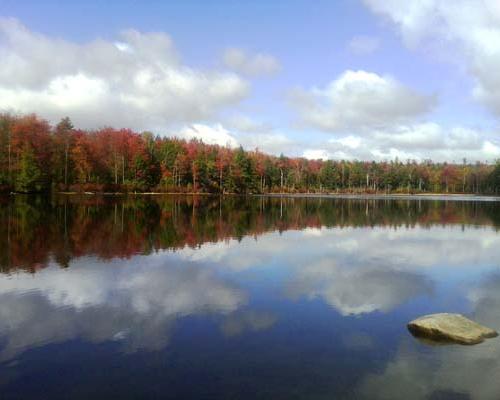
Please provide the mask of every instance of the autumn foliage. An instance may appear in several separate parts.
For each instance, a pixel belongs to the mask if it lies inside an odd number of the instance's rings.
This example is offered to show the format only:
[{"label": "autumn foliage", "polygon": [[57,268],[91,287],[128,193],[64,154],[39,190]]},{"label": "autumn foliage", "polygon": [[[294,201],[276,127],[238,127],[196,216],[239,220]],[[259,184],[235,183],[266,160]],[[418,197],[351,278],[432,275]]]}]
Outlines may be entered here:
[{"label": "autumn foliage", "polygon": [[157,136],[149,132],[138,133],[128,129],[114,129],[108,127],[93,131],[76,129],[67,117],[54,126],[35,115],[17,116],[2,114],[0,118],[0,191],[33,192],[50,191],[99,192],[150,192],[229,193],[259,193],[282,192],[293,193],[316,192],[324,193],[339,192],[385,193],[394,192],[414,193],[423,192],[460,193],[496,193],[500,185],[500,167],[483,163],[442,163],[407,161],[374,162],[337,160],[309,160],[301,158],[278,157],[262,153],[258,149],[246,151],[242,148],[232,148],[207,144],[197,140],[188,141],[177,138]]}]

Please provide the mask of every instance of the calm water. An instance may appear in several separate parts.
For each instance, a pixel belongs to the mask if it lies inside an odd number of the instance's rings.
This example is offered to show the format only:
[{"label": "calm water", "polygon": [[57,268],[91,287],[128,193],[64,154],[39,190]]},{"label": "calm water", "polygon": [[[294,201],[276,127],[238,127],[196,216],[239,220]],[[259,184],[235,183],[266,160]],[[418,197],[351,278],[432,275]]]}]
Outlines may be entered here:
[{"label": "calm water", "polygon": [[8,399],[300,399],[500,399],[500,338],[475,346],[428,346],[417,341],[406,331],[406,323],[419,315],[441,311],[460,312],[500,331],[500,203],[470,201],[265,198],[167,197],[124,199],[89,197],[51,198],[0,198],[0,398]]}]

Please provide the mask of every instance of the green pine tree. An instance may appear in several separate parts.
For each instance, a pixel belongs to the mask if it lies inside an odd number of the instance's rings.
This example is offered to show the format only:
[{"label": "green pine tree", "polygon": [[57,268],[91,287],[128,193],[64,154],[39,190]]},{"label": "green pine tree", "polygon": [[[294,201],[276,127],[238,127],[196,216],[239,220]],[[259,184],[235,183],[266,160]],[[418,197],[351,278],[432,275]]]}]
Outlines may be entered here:
[{"label": "green pine tree", "polygon": [[19,166],[19,172],[16,181],[16,190],[20,192],[36,192],[42,190],[42,173],[37,163],[34,152],[31,146],[27,145],[21,155]]}]

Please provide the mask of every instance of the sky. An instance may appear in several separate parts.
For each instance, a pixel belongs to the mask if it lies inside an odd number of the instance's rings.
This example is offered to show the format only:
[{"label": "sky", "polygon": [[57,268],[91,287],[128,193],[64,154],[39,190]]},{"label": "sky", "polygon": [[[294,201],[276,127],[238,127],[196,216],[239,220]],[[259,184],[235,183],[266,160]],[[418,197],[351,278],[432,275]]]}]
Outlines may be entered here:
[{"label": "sky", "polygon": [[206,142],[308,158],[377,160],[428,160],[455,162],[495,161],[500,155],[500,1],[496,0],[314,0],[262,0],[246,1],[224,0],[143,1],[135,0],[110,1],[0,0],[0,112],[35,113],[53,123],[68,115],[76,127],[90,129],[110,126],[190,139],[196,137]]}]

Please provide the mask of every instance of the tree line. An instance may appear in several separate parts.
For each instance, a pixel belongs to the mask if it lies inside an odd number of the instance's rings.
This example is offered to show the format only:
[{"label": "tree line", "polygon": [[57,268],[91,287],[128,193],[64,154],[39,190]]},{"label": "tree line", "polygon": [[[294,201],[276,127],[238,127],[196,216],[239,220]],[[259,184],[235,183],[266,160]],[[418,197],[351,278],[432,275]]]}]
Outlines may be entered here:
[{"label": "tree line", "polygon": [[129,129],[104,128],[96,130],[76,129],[69,118],[63,118],[55,127],[35,114],[19,116],[5,113],[0,115],[0,191],[25,193],[51,191],[98,192],[151,192],[220,193],[397,193],[497,193],[500,188],[500,163],[490,164],[481,162],[471,163],[464,159],[459,163],[436,163],[431,161],[399,160],[372,162],[354,160],[310,160],[300,157],[273,156],[259,151],[208,144],[196,139],[188,141],[176,138],[158,136],[150,132],[137,133]]}]

